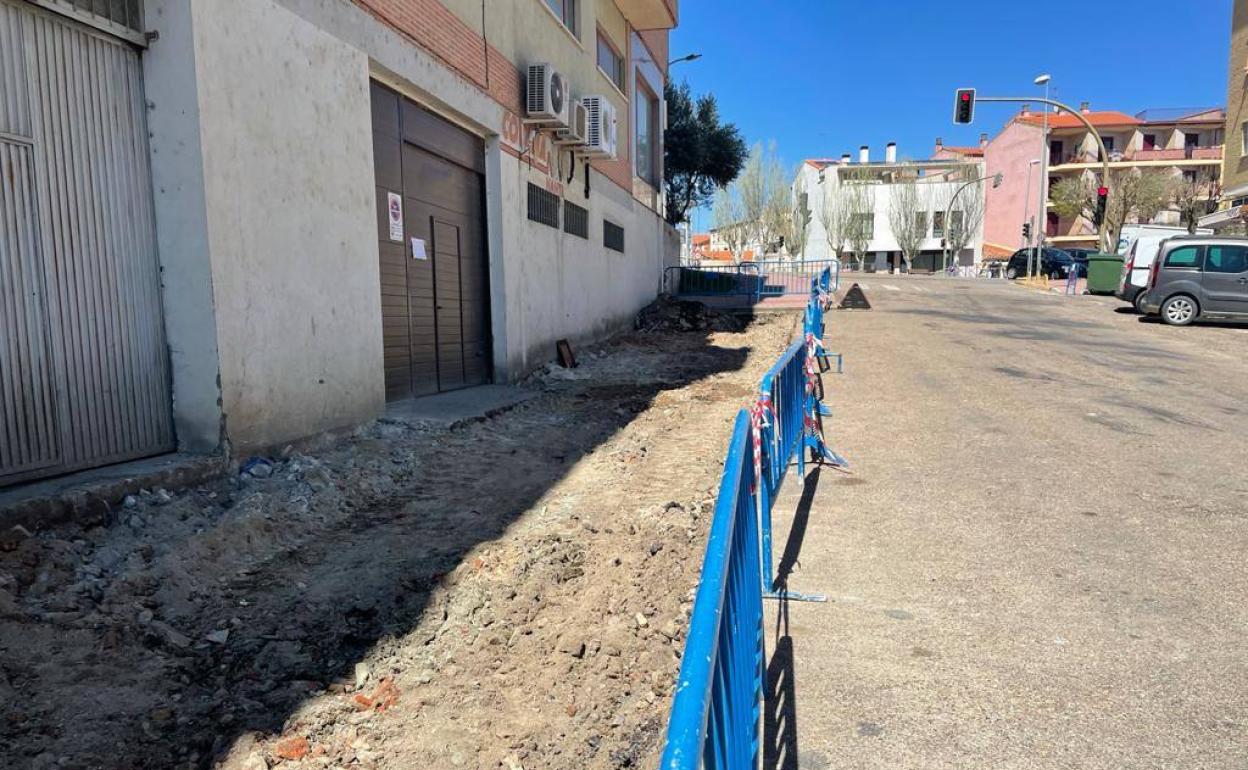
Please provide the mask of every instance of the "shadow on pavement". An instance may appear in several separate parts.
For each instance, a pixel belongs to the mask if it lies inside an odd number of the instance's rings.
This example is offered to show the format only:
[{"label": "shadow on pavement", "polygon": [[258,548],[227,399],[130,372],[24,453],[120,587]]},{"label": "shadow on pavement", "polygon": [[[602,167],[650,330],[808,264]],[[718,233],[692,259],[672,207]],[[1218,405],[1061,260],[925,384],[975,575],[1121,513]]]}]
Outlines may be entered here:
[{"label": "shadow on pavement", "polygon": [[818,485],[821,469],[816,465],[807,475],[781,559],[777,567],[776,575],[773,585],[774,590],[784,590],[795,567],[800,565],[799,557],[806,532],[811,508]]},{"label": "shadow on pavement", "polygon": [[788,600],[781,598],[778,604],[777,637],[767,671],[764,701],[764,731],[763,766],[765,770],[799,770],[797,711],[793,645],[789,634],[788,611]]},{"label": "shadow on pavement", "polygon": [[[132,512],[129,526],[118,518],[103,527],[28,538],[15,552],[0,554],[0,568],[22,609],[0,614],[0,714],[0,741],[9,767],[55,764],[59,756],[76,768],[206,768],[247,733],[277,733],[311,696],[350,685],[355,665],[380,641],[401,639],[446,606],[429,606],[435,592],[478,543],[498,538],[582,458],[600,448],[664,392],[742,368],[751,349],[717,347],[699,334],[630,337],[607,346],[612,355],[629,348],[652,353],[658,371],[645,381],[632,372],[613,383],[590,380],[560,383],[517,411],[460,430],[421,432],[383,423],[313,457],[276,461],[271,478],[255,481],[221,479]],[[548,558],[570,581],[577,575],[555,562],[575,556],[576,542],[568,539]]]}]

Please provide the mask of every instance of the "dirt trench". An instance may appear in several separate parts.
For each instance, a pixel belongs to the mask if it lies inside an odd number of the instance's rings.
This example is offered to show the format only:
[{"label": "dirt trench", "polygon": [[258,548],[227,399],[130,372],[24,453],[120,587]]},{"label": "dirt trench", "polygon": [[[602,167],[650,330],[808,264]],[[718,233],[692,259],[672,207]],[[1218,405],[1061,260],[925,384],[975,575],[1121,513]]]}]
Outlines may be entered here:
[{"label": "dirt trench", "polygon": [[276,767],[626,768],[656,766],[731,419],[796,329],[792,316],[759,320],[742,332],[630,334],[583,354],[577,370],[548,369],[525,384],[541,395],[501,416],[449,430],[378,421],[325,451],[272,458],[237,476],[176,493],[157,489],[131,498],[98,526],[36,533],[0,555],[0,748],[6,766],[25,768],[223,768],[247,770]]}]

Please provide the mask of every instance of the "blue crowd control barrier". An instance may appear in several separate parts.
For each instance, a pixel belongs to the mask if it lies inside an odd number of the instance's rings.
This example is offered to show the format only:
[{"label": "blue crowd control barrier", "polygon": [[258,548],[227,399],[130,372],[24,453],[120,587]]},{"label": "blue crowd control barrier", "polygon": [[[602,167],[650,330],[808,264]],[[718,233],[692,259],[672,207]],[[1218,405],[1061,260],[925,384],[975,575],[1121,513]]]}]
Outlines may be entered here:
[{"label": "blue crowd control barrier", "polygon": [[661,767],[665,770],[709,770],[758,767],[765,656],[762,607],[764,597],[822,601],[823,596],[778,592],[772,561],[771,508],[794,458],[804,481],[807,451],[813,459],[846,468],[848,463],[825,445],[821,418],[827,414],[817,387],[825,317],[836,281],[830,266],[812,279],[801,338],[790,345],[762,379],[757,402],[737,415],[724,467],[674,697]]},{"label": "blue crowd control barrier", "polygon": [[763,693],[764,649],[762,593],[758,579],[760,544],[754,500],[754,466],[748,444],[750,421],[744,409],[737,416],[710,528],[702,572],[693,607],[661,765],[664,770],[732,770],[758,767],[760,744],[759,725]]}]

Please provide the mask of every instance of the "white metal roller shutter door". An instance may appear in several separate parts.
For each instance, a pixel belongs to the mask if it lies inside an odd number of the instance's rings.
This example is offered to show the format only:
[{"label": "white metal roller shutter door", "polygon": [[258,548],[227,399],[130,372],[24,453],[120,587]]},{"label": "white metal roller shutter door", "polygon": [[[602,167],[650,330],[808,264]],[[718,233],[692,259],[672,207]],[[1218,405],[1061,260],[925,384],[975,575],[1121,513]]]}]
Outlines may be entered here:
[{"label": "white metal roller shutter door", "polygon": [[138,50],[121,40],[17,0],[0,0],[0,213],[4,229],[0,239],[0,421],[0,484],[165,452],[174,446],[139,60]]}]

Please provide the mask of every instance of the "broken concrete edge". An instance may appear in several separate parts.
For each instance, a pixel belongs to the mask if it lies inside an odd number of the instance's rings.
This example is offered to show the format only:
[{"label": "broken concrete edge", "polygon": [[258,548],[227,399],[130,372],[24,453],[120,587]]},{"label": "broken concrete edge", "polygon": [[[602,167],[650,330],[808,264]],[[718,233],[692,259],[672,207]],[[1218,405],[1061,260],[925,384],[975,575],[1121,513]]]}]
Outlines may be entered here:
[{"label": "broken concrete edge", "polygon": [[120,505],[123,499],[144,489],[160,488],[173,489],[189,487],[223,475],[232,465],[224,455],[166,455],[81,472],[62,477],[34,482],[0,492],[0,533],[8,533],[18,526],[32,532],[67,523],[93,526],[106,523],[111,512]]},{"label": "broken concrete edge", "polygon": [[524,399],[445,425],[420,425],[380,418],[357,425],[323,431],[301,438],[262,447],[253,447],[234,454],[168,454],[85,470],[59,477],[30,482],[0,490],[0,547],[6,547],[11,540],[61,525],[72,524],[89,527],[107,524],[111,513],[121,507],[125,498],[146,489],[184,490],[238,472],[243,463],[251,457],[283,458],[295,453],[309,454],[327,450],[339,442],[363,435],[376,424],[400,424],[415,430],[452,430],[497,416],[528,401]]}]

